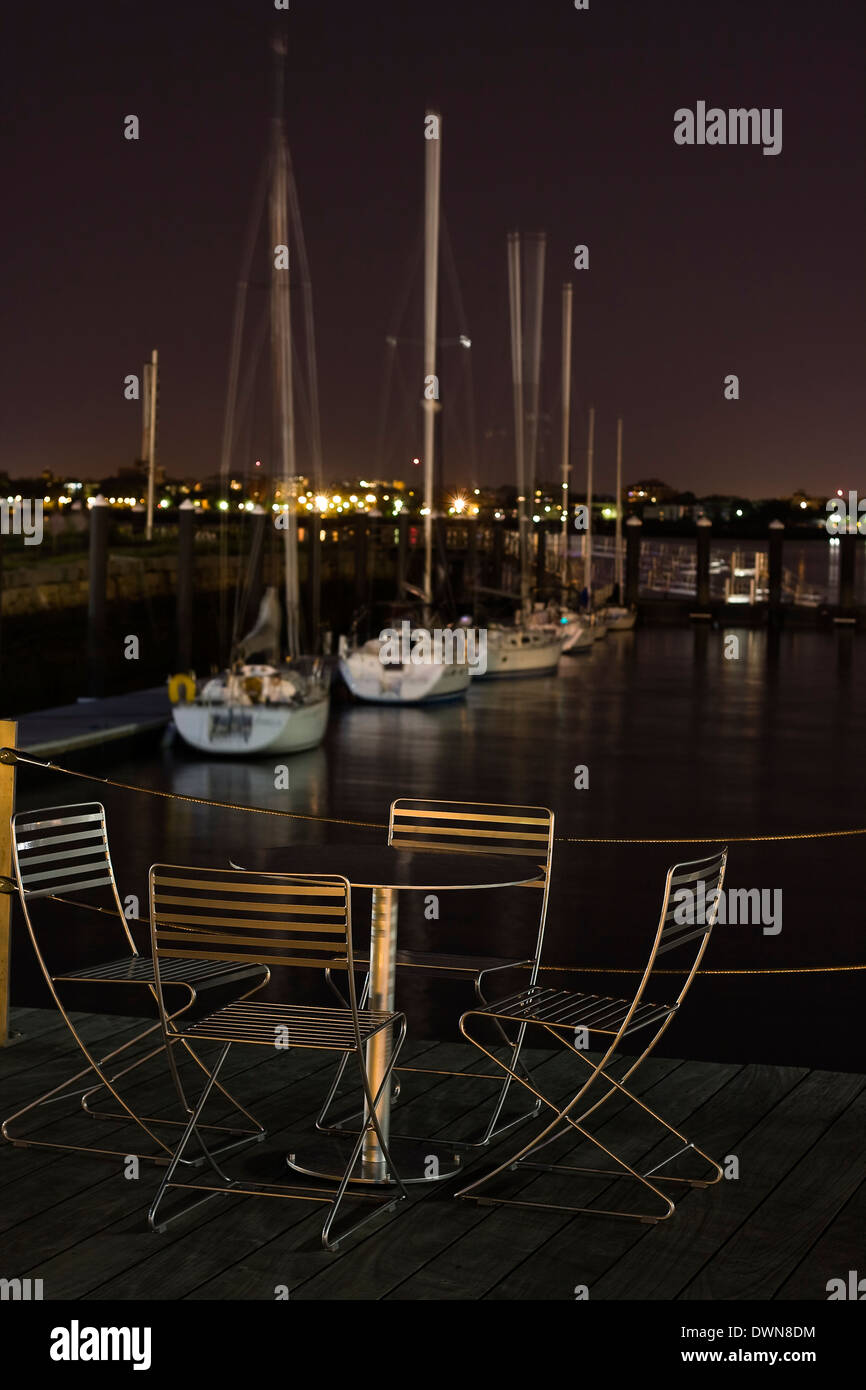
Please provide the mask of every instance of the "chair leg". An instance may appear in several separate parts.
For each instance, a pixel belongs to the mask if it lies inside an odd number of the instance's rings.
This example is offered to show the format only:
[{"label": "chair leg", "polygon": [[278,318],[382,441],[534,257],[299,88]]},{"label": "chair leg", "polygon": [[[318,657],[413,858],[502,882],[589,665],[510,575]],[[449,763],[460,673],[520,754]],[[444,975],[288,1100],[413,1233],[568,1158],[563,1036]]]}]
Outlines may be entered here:
[{"label": "chair leg", "polygon": [[[211,1151],[216,1155],[223,1155],[255,1142],[262,1142],[266,1136],[266,1130],[228,1091],[221,1083],[217,1081],[216,1088],[236,1111],[250,1121],[254,1128],[250,1130],[227,1125],[203,1124],[198,1127],[203,1131],[227,1137],[217,1145]],[[112,1083],[117,1081],[165,1049],[170,1058],[169,1047],[181,1042],[188,1054],[206,1076],[211,1074],[185,1038],[169,1040],[111,1077]],[[182,1120],[146,1116],[142,1117],[149,1124],[179,1128],[185,1126],[191,1109],[186,1100],[177,1071],[170,1061],[170,1069],[185,1116]],[[93,1118],[107,1120],[123,1120],[125,1116],[116,1111],[92,1109],[88,1098],[104,1088],[101,1082],[83,1093],[81,1099],[82,1109]],[[199,1166],[203,1160],[199,1157],[182,1161],[186,1165]]]},{"label": "chair leg", "polygon": [[[230,1191],[234,1185],[233,1181],[220,1169],[198,1129],[198,1121],[210,1094],[217,1082],[218,1075],[230,1051],[231,1043],[225,1043],[212,1071],[208,1073],[208,1078],[159,1186],[148,1213],[148,1223],[151,1229],[164,1232],[170,1224],[185,1216],[192,1210],[226,1191]],[[226,1183],[225,1189],[207,1191],[196,1201],[190,1202],[179,1212],[173,1216],[157,1221],[157,1212],[166,1193],[172,1186],[188,1186],[184,1184],[172,1184],[172,1178],[183,1158],[184,1149],[194,1133],[206,1159],[218,1177]]]},{"label": "chair leg", "polygon": [[[458,1148],[482,1148],[512,1129],[537,1116],[541,1108],[541,1102],[537,1101],[532,1108],[501,1125],[498,1124],[513,1078],[506,1075],[493,1101],[491,1114],[479,1138],[467,1140],[443,1135],[441,1140]],[[360,1113],[357,1109],[335,1123],[326,1123],[326,1116],[333,1103],[343,1077],[350,1054],[344,1054],[339,1063],[333,1081],[316,1122],[317,1130],[330,1133],[348,1133],[347,1122]],[[512,1069],[518,1068],[529,1080],[532,1076],[519,1058],[525,1033],[525,1024],[520,1027],[516,1043],[509,1038],[497,1019],[495,1024],[504,1044],[511,1052],[510,1064]],[[392,1098],[396,1099],[400,1092],[399,1072],[403,1071],[442,1075],[466,1080],[467,1074],[445,1070],[441,1072],[421,1067],[395,1068],[398,1075]],[[476,997],[484,1008],[488,1005],[479,985],[483,976],[478,976],[474,982]],[[358,1007],[364,1008],[368,996],[370,979],[368,973]],[[401,1134],[400,1138],[419,1139],[426,1137]],[[329,981],[343,1002],[345,1002],[334,984]]]},{"label": "chair leg", "polygon": [[[635,1170],[579,1122],[597,1108],[607,1096],[575,1119],[572,1113],[593,1085],[600,1079],[610,1084],[617,1085],[603,1070],[610,1060],[612,1049],[594,1066],[565,1040],[549,1029],[545,1029],[572,1051],[592,1070],[592,1074],[577,1091],[566,1107],[559,1107],[522,1076],[512,1070],[511,1077],[528,1089],[553,1112],[553,1118],[539,1133],[520,1149],[494,1168],[454,1194],[491,1205],[511,1205],[594,1214],[617,1215],[647,1222],[655,1222],[669,1218],[675,1209],[673,1202],[645,1176]],[[524,1202],[476,1195],[479,1190],[503,1172],[516,1169],[522,1166],[542,1171],[569,1171],[632,1177],[655,1195],[666,1209],[662,1214],[611,1211],[595,1208],[560,1206],[556,1204]],[[580,1169],[559,1165],[534,1164],[529,1161],[532,1155],[566,1132],[564,1126],[568,1126],[605,1153],[622,1171]],[[467,1031],[466,1019],[478,1015],[468,1014],[461,1019],[460,1028],[466,1038],[506,1071],[505,1065]]]},{"label": "chair leg", "polygon": [[[123,1112],[117,1118],[135,1124],[145,1132],[161,1152],[156,1154],[142,1153],[135,1156],[146,1160],[167,1161],[171,1154],[171,1148],[161,1140],[146,1117],[139,1116],[123,1099],[114,1086],[114,1078],[106,1075],[103,1069],[106,1062],[152,1033],[160,1024],[153,1025],[103,1058],[94,1057],[62,1007],[60,1012],[81,1052],[88,1062],[87,1066],[23,1107],[5,1120],[0,1128],[3,1138],[18,1147],[49,1148],[72,1152],[94,1153],[106,1156],[129,1157],[129,1149],[105,1149],[90,1145],[75,1145],[14,1135],[9,1127],[24,1115],[43,1106],[65,1098],[61,1093],[91,1073],[100,1079],[97,1084],[84,1087],[79,1095],[80,1104],[91,1091],[103,1087],[112,1095]],[[157,1053],[152,1052],[133,1065],[138,1065]]]},{"label": "chair leg", "polygon": [[[598,1073],[611,1087],[610,1095],[614,1090],[621,1093],[633,1104],[640,1108],[680,1142],[681,1147],[643,1174],[645,1178],[658,1173],[660,1169],[666,1166],[684,1153],[691,1151],[699,1155],[714,1172],[714,1177],[701,1179],[667,1176],[660,1176],[656,1180],[703,1188],[714,1185],[722,1179],[724,1174],[720,1165],[654,1110],[643,1100],[625,1086],[624,1080],[636,1070],[636,1063],[626,1071],[623,1080],[618,1081],[605,1071]],[[586,1058],[580,1057],[587,1065],[591,1065]],[[591,1108],[596,1109],[601,1101]]]},{"label": "chair leg", "polygon": [[[326,1250],[337,1250],[340,1243],[378,1215],[384,1206],[387,1210],[394,1210],[398,1202],[407,1199],[408,1193],[393,1163],[388,1143],[381,1129],[376,1108],[384,1092],[390,1084],[397,1057],[405,1039],[406,1023],[403,1018],[398,1037],[393,1045],[390,1059],[379,1087],[373,1096],[363,1054],[358,1054],[361,1083],[367,1106],[367,1118],[360,1130],[322,1230],[322,1241]],[[352,1180],[352,1172],[360,1157],[366,1136],[371,1128],[375,1131],[384,1155],[390,1177],[399,1189],[399,1195],[388,1198],[339,1234],[337,1238],[331,1239],[331,1231],[339,1209]]]}]

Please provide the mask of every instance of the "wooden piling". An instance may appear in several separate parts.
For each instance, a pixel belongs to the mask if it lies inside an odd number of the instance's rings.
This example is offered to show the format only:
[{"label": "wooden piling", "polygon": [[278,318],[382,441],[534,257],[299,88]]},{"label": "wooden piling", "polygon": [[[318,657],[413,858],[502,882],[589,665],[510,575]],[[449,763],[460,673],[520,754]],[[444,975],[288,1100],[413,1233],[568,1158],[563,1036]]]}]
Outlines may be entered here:
[{"label": "wooden piling", "polygon": [[195,508],[188,498],[180,505],[178,517],[178,559],[176,615],[177,639],[177,671],[188,672],[193,666],[192,645],[193,606],[193,567]]},{"label": "wooden piling", "polygon": [[[11,918],[12,895],[14,888],[12,864],[11,818],[14,812],[15,782],[15,763],[0,757],[0,1047],[6,1046],[10,1040],[8,1022],[10,986]],[[0,747],[11,748],[17,747],[17,722],[9,720],[0,720]]]},{"label": "wooden piling", "polygon": [[89,585],[87,637],[89,692],[90,698],[98,698],[104,695],[106,656],[106,593],[107,585],[109,505],[100,494],[94,499],[89,516]]}]

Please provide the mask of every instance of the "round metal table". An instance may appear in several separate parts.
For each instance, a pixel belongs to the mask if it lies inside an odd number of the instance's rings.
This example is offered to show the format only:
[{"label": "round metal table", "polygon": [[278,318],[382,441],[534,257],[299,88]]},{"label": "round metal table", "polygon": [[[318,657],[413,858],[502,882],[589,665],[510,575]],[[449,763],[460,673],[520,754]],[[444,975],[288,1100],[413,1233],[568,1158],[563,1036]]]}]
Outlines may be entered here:
[{"label": "round metal table", "polygon": [[[232,859],[235,868],[267,873],[337,874],[347,879],[353,889],[372,888],[369,1009],[376,1011],[394,1011],[395,969],[400,891],[460,891],[520,886],[536,881],[544,869],[532,855],[397,849],[382,845],[360,845],[356,843],[337,843],[324,846],[296,845],[249,851],[241,862]],[[359,1175],[364,1180],[383,1184],[390,1181],[385,1160],[375,1131],[370,1131],[365,1142]],[[385,1076],[390,1046],[389,1030],[383,1030],[367,1043],[366,1060],[373,1095]],[[376,1111],[387,1142],[390,1136],[390,1094],[383,1094]],[[292,1161],[292,1166],[303,1172],[328,1177],[333,1174]],[[440,1169],[438,1178],[450,1175]]]}]

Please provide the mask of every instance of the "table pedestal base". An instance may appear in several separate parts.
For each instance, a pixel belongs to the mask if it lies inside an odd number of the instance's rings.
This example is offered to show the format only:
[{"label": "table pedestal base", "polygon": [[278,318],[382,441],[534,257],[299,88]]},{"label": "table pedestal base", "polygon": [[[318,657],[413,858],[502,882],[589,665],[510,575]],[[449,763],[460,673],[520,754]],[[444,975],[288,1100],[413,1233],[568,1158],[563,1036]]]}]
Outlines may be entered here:
[{"label": "table pedestal base", "polygon": [[[454,1152],[452,1146],[434,1141],[409,1139],[392,1136],[389,1141],[389,1149],[402,1181],[405,1185],[443,1181],[458,1174],[462,1168],[461,1155]],[[301,1153],[289,1153],[286,1160],[288,1167],[298,1173],[339,1182],[344,1170],[336,1158],[334,1147],[335,1141],[331,1139],[317,1150],[315,1141]],[[363,1158],[359,1158],[351,1178],[352,1182],[378,1187],[396,1185],[390,1174],[365,1176]],[[347,1147],[351,1141],[347,1136]]]}]

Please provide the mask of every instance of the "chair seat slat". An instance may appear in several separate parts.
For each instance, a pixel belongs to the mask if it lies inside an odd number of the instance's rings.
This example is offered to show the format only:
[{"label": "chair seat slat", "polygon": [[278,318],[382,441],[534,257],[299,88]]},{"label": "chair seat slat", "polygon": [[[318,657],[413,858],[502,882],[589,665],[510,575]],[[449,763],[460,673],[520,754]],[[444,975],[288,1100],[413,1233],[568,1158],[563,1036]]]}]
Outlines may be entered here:
[{"label": "chair seat slat", "polygon": [[[258,964],[315,967],[325,969],[348,969],[348,963],[344,958],[304,958],[288,955],[283,956],[269,955],[266,961],[262,961],[256,955],[245,952],[226,952],[208,951],[209,957],[216,960],[227,961],[249,964]],[[196,953],[169,948],[160,951],[160,955],[178,958],[197,959]]]}]

